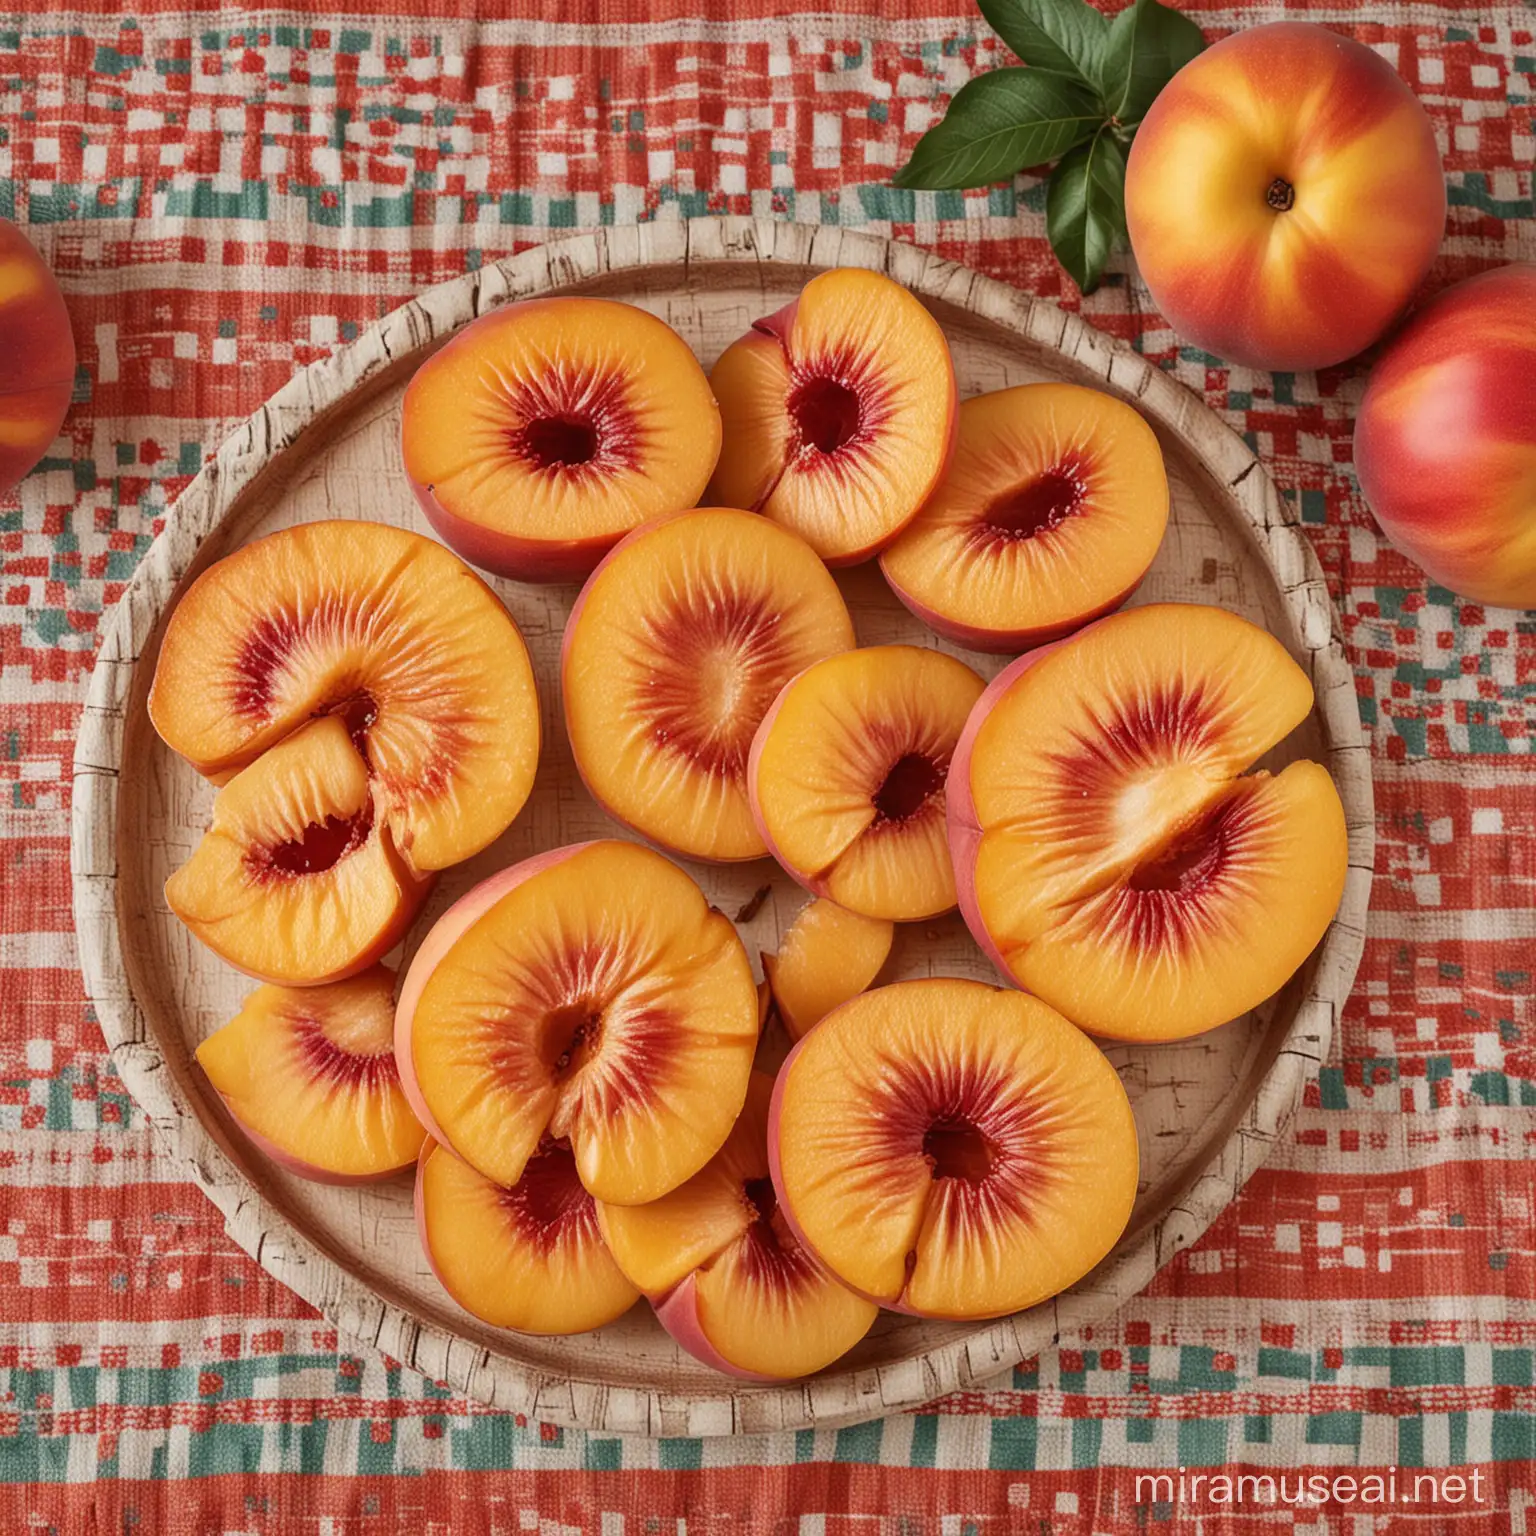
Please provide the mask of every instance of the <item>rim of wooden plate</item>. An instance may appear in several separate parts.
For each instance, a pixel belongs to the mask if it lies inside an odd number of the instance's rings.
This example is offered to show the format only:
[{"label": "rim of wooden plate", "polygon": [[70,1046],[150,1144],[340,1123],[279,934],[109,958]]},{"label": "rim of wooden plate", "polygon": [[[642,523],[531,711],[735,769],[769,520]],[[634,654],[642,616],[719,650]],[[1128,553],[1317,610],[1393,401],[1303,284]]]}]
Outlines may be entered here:
[{"label": "rim of wooden plate", "polygon": [[[1374,852],[1373,785],[1341,629],[1312,549],[1258,457],[1202,401],[1143,357],[1066,311],[915,247],[840,229],[743,218],[711,218],[600,231],[540,246],[432,288],[390,314],[356,341],[298,373],[225,440],[180,496],[105,625],[74,755],[71,854],[75,914],[85,986],[119,1073],[172,1158],[223,1213],[229,1235],[263,1267],[347,1334],[495,1406],[560,1424],[617,1432],[705,1435],[836,1425],[886,1414],[986,1380],[1108,1314],[1142,1290],[1172,1254],[1196,1240],[1240,1189],[1289,1125],[1305,1086],[1325,1056],[1362,952]],[[814,269],[851,265],[883,271],[923,298],[951,306],[1066,355],[1134,398],[1144,412],[1187,442],[1252,535],[1295,625],[1350,832],[1349,870],[1342,905],[1322,941],[1290,1026],[1241,1121],[1166,1212],[1129,1236],[1086,1280],[1046,1304],[978,1327],[900,1363],[837,1371],[782,1386],[751,1386],[721,1377],[719,1392],[678,1394],[539,1372],[416,1316],[353,1277],[275,1208],[230,1159],[180,1090],[129,980],[117,914],[118,767],[135,668],[200,548],[265,464],[371,377],[503,302],[549,293],[626,270],[725,262],[764,263]]]}]

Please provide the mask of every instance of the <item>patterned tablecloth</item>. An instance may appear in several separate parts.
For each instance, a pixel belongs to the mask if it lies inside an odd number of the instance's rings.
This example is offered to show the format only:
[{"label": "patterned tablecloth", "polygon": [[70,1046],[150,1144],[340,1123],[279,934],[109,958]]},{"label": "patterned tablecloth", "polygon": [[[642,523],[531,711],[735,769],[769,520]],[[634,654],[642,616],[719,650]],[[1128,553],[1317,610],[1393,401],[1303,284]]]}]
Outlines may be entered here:
[{"label": "patterned tablecloth", "polygon": [[[1177,341],[1122,258],[1083,312],[1188,383],[1259,450],[1301,515],[1343,610],[1376,777],[1379,858],[1365,961],[1331,1056],[1290,1136],[1223,1219],[1114,1320],[982,1390],[857,1428],[744,1440],[618,1440],[492,1414],[339,1337],[229,1242],[214,1211],[161,1154],[108,1062],[77,973],[68,879],[68,763],[96,635],[172,500],[227,428],[291,375],[424,286],[562,231],[727,211],[860,226],[924,245],[1075,309],[1081,303],[1045,245],[1040,182],[965,194],[893,191],[887,179],[947,96],[1000,48],[964,0],[856,0],[839,14],[786,14],[780,0],[508,0],[520,20],[474,21],[468,0],[361,0],[353,12],[201,11],[87,0],[65,11],[0,15],[0,213],[21,223],[60,274],[81,354],[73,410],[44,466],[0,506],[0,859],[0,1531],[279,1532],[822,1530],[1090,1533],[1168,1529],[1392,1533],[1536,1532],[1536,1004],[1536,622],[1457,601],[1384,544],[1351,470],[1350,422],[1364,382],[1358,367],[1292,377],[1229,368]],[[1421,95],[1436,123],[1449,179],[1450,231],[1430,286],[1536,252],[1532,199],[1536,14],[1510,5],[1334,2],[1303,9],[1377,47]],[[1136,1470],[1260,1471],[1402,1469],[1465,1465],[1467,1487],[1436,1504],[1220,1505],[1203,1494],[1175,1509]],[[1195,12],[1211,35],[1279,12],[1203,6]]]}]

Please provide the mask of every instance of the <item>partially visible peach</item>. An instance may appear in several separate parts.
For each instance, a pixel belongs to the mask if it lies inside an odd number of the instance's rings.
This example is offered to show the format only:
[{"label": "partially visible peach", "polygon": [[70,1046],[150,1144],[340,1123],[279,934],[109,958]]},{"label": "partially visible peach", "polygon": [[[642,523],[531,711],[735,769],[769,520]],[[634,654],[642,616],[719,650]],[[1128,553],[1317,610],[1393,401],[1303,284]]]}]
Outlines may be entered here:
[{"label": "partially visible peach", "polygon": [[238,1015],[197,1046],[196,1059],[242,1129],[257,1148],[292,1173],[320,1182],[347,1184],[383,1179],[415,1163],[426,1135],[401,1090],[393,1049],[393,971],[377,966],[352,979],[303,990],[264,984],[247,998]]},{"label": "partially visible peach", "polygon": [[727,861],[761,858],[767,850],[752,818],[746,787],[747,760],[754,732],[783,685],[806,665],[855,645],[852,622],[837,585],[808,544],[786,529],[739,509],[695,509],[638,529],[607,557],[583,589],[565,629],[562,651],[562,690],[567,728],[577,768],[601,807],[654,842],[693,858]]},{"label": "partially visible peach", "polygon": [[166,881],[165,894],[170,908],[200,940],[229,963],[257,979],[293,986],[311,986],[344,979],[370,967],[400,940],[436,877],[416,877],[397,853],[387,826],[375,815],[368,770],[340,718],[329,716],[314,720],[231,779],[215,798],[211,825],[189,860]]},{"label": "partially visible peach", "polygon": [[475,854],[501,834],[520,811],[532,788],[539,752],[539,711],[531,663],[519,629],[493,592],[453,554],[429,538],[377,523],[330,519],[280,531],[242,547],[203,572],[177,602],[162,643],[147,708],[164,742],[216,782],[222,782],[320,714],[343,719],[370,774],[375,809],[402,857],[418,872],[439,870]]},{"label": "partially visible peach", "polygon": [[891,279],[864,269],[838,269],[815,276],[794,301],[763,321],[721,355],[709,378],[723,413],[723,449],[706,499],[758,511],[798,532],[830,566],[857,563],[876,553],[911,521],[942,475],[953,441],[957,404],[954,371],[942,329],[918,300]]},{"label": "partially visible peach", "polygon": [[1013,663],[994,679],[973,712],[957,747],[947,789],[951,844],[962,912],[973,935],[1005,975],[1096,1035],[1133,1040],[1179,1039],[1216,1027],[1266,1000],[1300,967],[1325,932],[1342,895],[1349,850],[1341,802],[1328,773],[1315,763],[1295,762],[1277,775],[1237,776],[1307,717],[1313,698],[1310,682],[1277,639],[1231,613],[1202,605],[1162,604],[1127,610]]},{"label": "partially visible peach", "polygon": [[510,1189],[543,1138],[569,1143],[582,1186],[609,1204],[637,1204],[658,1198],[688,1179],[720,1149],[741,1107],[758,1038],[758,995],[747,956],[729,920],[708,906],[696,883],[661,855],[629,842],[600,841],[550,851],[485,880],[440,918],[411,961],[397,1007],[396,1052],[406,1096],[429,1133],[491,1180]]},{"label": "partially visible peach", "polygon": [[1161,91],[1143,119],[1130,148],[1125,187],[1125,213],[1138,268],[1159,310],[1185,339],[1231,363],[1262,369],[1309,370],[1344,361],[1374,342],[1409,301],[1441,245],[1446,219],[1446,191],[1433,125],[1412,91],[1374,49],[1313,23],[1283,21],[1236,31],[1200,53]]},{"label": "partially visible peach", "polygon": [[1536,609],[1536,263],[1520,263],[1482,273],[1439,294],[1392,340],[1373,370],[1355,427],[1354,452],[1361,488],[1386,536],[1439,583],[1480,604]]},{"label": "partially visible peach", "polygon": [[632,305],[585,296],[527,300],[490,312],[462,330],[418,368],[405,394],[402,425],[403,463],[423,511],[440,535],[468,561],[525,582],[582,579],[623,535],[654,517],[696,504],[715,466],[721,439],[720,415],[704,373],[683,340],[665,322]]},{"label": "partially visible peach", "polygon": [[0,218],[0,495],[11,490],[41,459],[61,427],[73,395],[76,355],[68,311],[59,284],[41,257],[15,224]]},{"label": "partially visible peach", "polygon": [[796,1235],[849,1288],[895,1310],[956,1320],[996,1317],[1043,1301],[1077,1281],[1109,1253],[1127,1224],[1138,1185],[1137,1134],[1128,1098],[1109,1062],[1088,1038],[1036,998],[970,981],[945,978],[903,982],[866,992],[835,1010],[797,1044],[778,1074],[770,1112],[768,1154],[777,1198]]},{"label": "partially visible peach", "polygon": [[509,1189],[487,1179],[435,1142],[427,1141],[418,1164],[415,1205],[418,1234],[432,1270],[449,1295],[467,1311],[492,1326],[541,1335],[567,1335],[601,1327],[624,1315],[638,1298],[638,1290],[622,1275],[603,1243],[592,1198],[579,1180],[570,1148],[560,1141],[542,1140],[530,1155],[516,1184]]},{"label": "partially visible peach", "polygon": [[975,650],[1014,653],[1067,632],[1120,605],[1138,585],[1157,553],[1167,523],[1169,498],[1161,451],[1153,431],[1133,408],[1102,392],[1067,383],[1017,386],[968,400],[960,406],[958,446],[944,478],[912,524],[880,556],[882,570],[897,597],[933,630]]},{"label": "partially visible peach", "polygon": [[957,740],[985,684],[967,665],[941,652],[911,646],[888,645],[845,652],[809,667],[783,689],[757,731],[748,764],[748,787],[754,816],[764,840],[780,864],[807,889],[865,917],[897,921],[919,920],[947,911],[956,903],[956,889],[945,833],[944,786]]},{"label": "partially visible peach", "polygon": [[800,1244],[777,1207],[768,1165],[767,1137],[773,1078],[755,1071],[740,1118],[722,1148],[704,1169],[662,1199],[642,1206],[597,1206],[600,1227],[619,1269],[652,1300],[659,1321],[688,1352],[719,1371],[767,1382],[804,1376],[831,1364],[861,1339],[874,1321],[878,1307],[846,1289]]},{"label": "partially visible peach", "polygon": [[779,1014],[791,1038],[798,1040],[825,1015],[871,985],[890,954],[895,926],[888,920],[864,917],[821,897],[804,906],[781,938],[778,953],[764,952],[760,958]]}]

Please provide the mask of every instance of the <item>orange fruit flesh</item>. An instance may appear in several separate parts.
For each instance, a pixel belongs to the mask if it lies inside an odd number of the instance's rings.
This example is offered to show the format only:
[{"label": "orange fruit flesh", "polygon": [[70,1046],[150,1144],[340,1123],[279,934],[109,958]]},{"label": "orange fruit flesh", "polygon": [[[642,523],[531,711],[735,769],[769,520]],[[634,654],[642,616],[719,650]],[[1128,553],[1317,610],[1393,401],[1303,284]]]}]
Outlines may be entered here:
[{"label": "orange fruit flesh", "polygon": [[941,474],[950,448],[955,408],[953,369],[942,330],[918,301],[892,280],[873,272],[842,268],[816,276],[802,291],[783,334],[752,334],[729,347],[710,375],[725,425],[720,466],[709,499],[747,506],[799,532],[823,558],[835,564],[864,558],[889,540],[911,519]]},{"label": "orange fruit flesh", "polygon": [[660,855],[630,843],[591,844],[512,889],[474,922],[435,966],[420,995],[411,1026],[411,1063],[426,1106],[458,1154],[495,1182],[511,1187],[543,1136],[570,1141],[580,1179],[593,1194],[614,1204],[640,1203],[676,1187],[706,1163],[725,1139],[744,1095],[757,1038],[758,999],[747,956],[729,921],[709,908],[695,882]]},{"label": "orange fruit flesh", "polygon": [[792,1038],[798,1039],[831,1010],[870,986],[891,952],[895,928],[888,920],[863,917],[820,897],[802,909],[782,937],[778,954],[763,953],[762,961],[780,1016]]},{"label": "orange fruit flesh", "polygon": [[660,319],[629,304],[578,297],[515,304],[494,312],[464,330],[420,367],[408,387],[403,408],[402,440],[406,472],[450,514],[490,530],[538,542],[564,542],[619,537],[640,523],[698,502],[721,446],[719,412],[702,369],[683,340]]},{"label": "orange fruit flesh", "polygon": [[953,978],[900,983],[863,994],[834,1012],[804,1039],[782,1073],[776,1129],[779,1192],[814,1251],[844,1283],[877,1300],[925,1315],[959,1318],[995,1317],[1037,1303],[1076,1281],[1108,1253],[1129,1220],[1138,1173],[1136,1130],[1125,1091],[1103,1054],[1066,1020],[1032,997]]},{"label": "orange fruit flesh", "polygon": [[312,722],[232,779],[216,796],[211,826],[186,864],[172,875],[164,888],[169,906],[200,940],[238,968],[264,979],[302,984],[338,979],[370,965],[397,939],[427,890],[399,860],[374,812],[368,771],[340,719],[328,717]]},{"label": "orange fruit flesh", "polygon": [[880,646],[846,652],[809,669],[787,688],[760,734],[754,778],[757,811],[775,852],[788,869],[848,910],[873,918],[900,921],[922,919],[953,907],[956,891],[945,828],[944,782],[960,732],[985,684],[968,666],[942,653],[910,646]]},{"label": "orange fruit flesh", "polygon": [[810,1374],[841,1356],[868,1331],[878,1308],[847,1290],[806,1252],[775,1205],[766,1147],[773,1078],[754,1072],[742,1112],[723,1147],[703,1170],[678,1189],[648,1205],[629,1207],[598,1206],[603,1233],[618,1266],[646,1294],[660,1298],[691,1274],[696,1275],[698,1323],[711,1346],[737,1370],[781,1378]]},{"label": "orange fruit flesh", "polygon": [[883,571],[900,591],[944,621],[986,631],[1042,637],[1071,628],[1120,601],[1140,580],[1156,555],[1167,523],[1169,498],[1161,451],[1151,429],[1135,410],[1101,391],[1065,384],[1034,384],[998,391],[962,403],[956,452],[936,492],[881,558]]},{"label": "orange fruit flesh", "polygon": [[225,779],[320,714],[337,714],[353,732],[375,782],[377,807],[400,850],[418,871],[438,870],[470,856],[500,835],[528,799],[539,754],[538,706],[531,664],[520,633],[498,598],[463,562],[436,542],[386,525],[339,520],[313,523],[276,533],[240,549],[203,573],[176,606],[162,646],[148,705],[152,721],[164,741],[210,778]]},{"label": "orange fruit flesh", "polygon": [[591,578],[567,635],[562,679],[567,725],[578,768],[601,804],[655,841],[694,857],[730,861],[764,856],[766,848],[752,818],[746,787],[747,760],[754,732],[783,685],[806,666],[856,643],[848,611],[832,577],[806,543],[764,519],[738,510],[698,509],[667,520],[634,536]]},{"label": "orange fruit flesh", "polygon": [[380,965],[352,979],[317,988],[298,989],[264,985],[249,995],[237,1016],[198,1046],[196,1059],[237,1120],[291,1158],[338,1177],[364,1178],[386,1174],[415,1162],[425,1136],[401,1090],[393,1049],[393,973]]},{"label": "orange fruit flesh", "polygon": [[1324,770],[1298,763],[1274,779],[1236,777],[1305,718],[1312,703],[1312,685],[1276,639],[1229,612],[1195,605],[1155,605],[1109,618],[1024,671],[992,709],[976,734],[969,777],[981,838],[974,871],[976,907],[1015,979],[1094,1032],[1125,1038],[1176,1038],[1213,1027],[1263,1000],[1299,965],[1321,936],[1341,896],[1348,849],[1338,795]]},{"label": "orange fruit flesh", "polygon": [[564,1335],[601,1327],[625,1313],[639,1296],[605,1249],[592,1200],[577,1178],[570,1150],[557,1142],[545,1142],[533,1153],[517,1186],[509,1190],[486,1179],[442,1147],[430,1145],[419,1166],[417,1192],[418,1225],[433,1268],[447,1291],[461,1306],[492,1326],[545,1335]]}]

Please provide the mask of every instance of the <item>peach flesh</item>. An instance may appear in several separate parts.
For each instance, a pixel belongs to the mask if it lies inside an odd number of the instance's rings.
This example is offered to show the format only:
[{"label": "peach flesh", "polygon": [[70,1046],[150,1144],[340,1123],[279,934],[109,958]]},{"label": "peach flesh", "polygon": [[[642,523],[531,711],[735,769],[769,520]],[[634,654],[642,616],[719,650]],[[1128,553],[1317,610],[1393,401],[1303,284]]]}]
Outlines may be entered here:
[{"label": "peach flesh", "polygon": [[744,1095],[758,1033],[759,999],[745,952],[726,918],[706,907],[696,884],[661,856],[631,843],[606,841],[555,851],[492,878],[447,914],[413,960],[396,1013],[396,1050],[405,1091],[431,1133],[487,1176],[510,1188],[541,1135],[571,1142],[583,1181],[594,1194],[615,1205],[651,1201],[690,1177],[719,1149]]},{"label": "peach flesh", "polygon": [[764,952],[760,958],[784,1027],[793,1040],[800,1038],[827,1013],[871,985],[890,954],[894,933],[893,923],[853,914],[822,897],[804,907],[782,936],[778,954]]},{"label": "peach flesh", "polygon": [[746,776],[753,733],[784,683],[810,663],[855,644],[852,621],[834,581],[803,539],[763,518],[733,509],[698,508],[652,523],[630,535],[598,566],[576,602],[562,640],[562,696],[576,767],[591,795],[610,815],[665,850],[718,863],[760,858],[767,852],[748,807]]},{"label": "peach flesh", "polygon": [[[1277,641],[1232,615],[1196,605],[1154,605],[1097,621],[1072,638],[1022,656],[990,683],[960,735],[947,789],[949,833],[962,915],[978,944],[1005,977],[1040,996],[1092,1033],[1112,1038],[1174,1039],[1211,1029],[1264,1000],[1304,961],[1339,903],[1348,843],[1336,790],[1316,764],[1295,763],[1278,776],[1238,774],[1303,719],[1311,704],[1311,686]],[[1094,638],[1132,635],[1119,654],[1135,654],[1136,675],[1121,678],[1130,696],[1092,703],[1091,723],[1080,728],[1032,715],[1029,741],[1007,766],[1013,798],[1029,804],[1027,824],[1011,835],[1054,850],[1020,866],[994,809],[984,817],[975,800],[977,739],[1028,672],[1066,647],[1081,647],[1075,672],[1062,685],[1094,699],[1114,655]],[[1286,912],[1287,920],[1224,957],[1214,936],[1259,921],[1258,912]],[[1144,672],[1169,645],[1193,661],[1194,675],[1169,674],[1156,684]],[[1127,967],[1114,1007],[1111,955]],[[1004,765],[1002,738],[994,732],[990,759]],[[1054,761],[1055,786],[1038,776]]]},{"label": "peach flesh", "polygon": [[998,1316],[1035,1304],[1075,1283],[1107,1255],[1128,1222],[1136,1190],[1138,1161],[1135,1126],[1124,1089],[1103,1055],[1062,1017],[1034,998],[966,981],[940,978],[881,987],[837,1008],[794,1047],[777,1076],[770,1113],[769,1162],[779,1204],[795,1236],[849,1288],[894,1311],[962,1319]]}]

